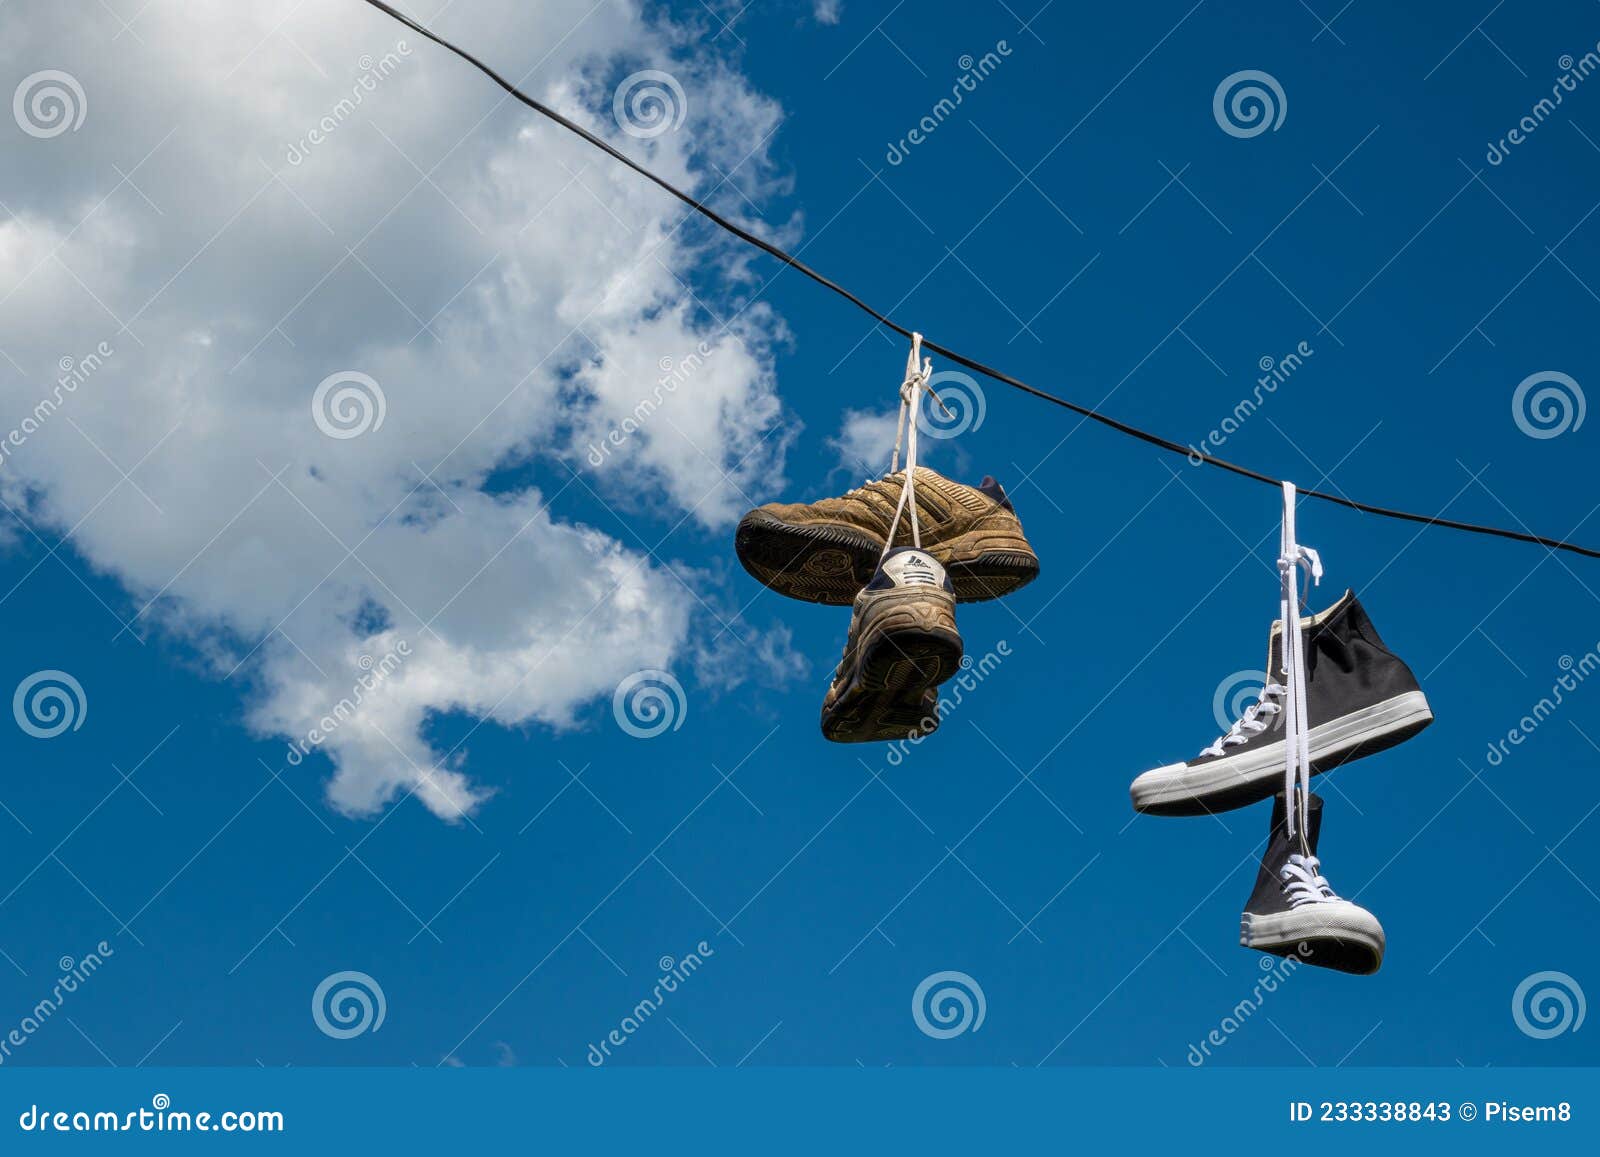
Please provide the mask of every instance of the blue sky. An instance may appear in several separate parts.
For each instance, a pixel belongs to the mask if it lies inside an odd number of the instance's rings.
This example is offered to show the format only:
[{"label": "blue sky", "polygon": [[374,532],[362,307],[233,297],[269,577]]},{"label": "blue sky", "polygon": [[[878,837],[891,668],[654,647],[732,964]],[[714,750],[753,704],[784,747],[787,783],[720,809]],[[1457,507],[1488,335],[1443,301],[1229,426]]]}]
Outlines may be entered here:
[{"label": "blue sky", "polygon": [[[42,138],[6,123],[0,365],[10,428],[100,339],[118,351],[5,466],[5,687],[59,669],[82,685],[82,725],[48,740],[0,727],[0,1030],[20,1021],[101,940],[113,953],[6,1064],[576,1064],[704,940],[703,964],[622,1047],[612,1064],[1176,1065],[1251,992],[1263,970],[1235,931],[1265,833],[1264,806],[1209,820],[1134,819],[1126,783],[1215,739],[1212,697],[1232,673],[1259,668],[1275,606],[1278,497],[985,382],[983,424],[933,446],[939,469],[1007,484],[1044,568],[1031,588],[959,616],[969,653],[1010,652],[934,736],[894,765],[884,747],[825,744],[816,717],[848,616],[763,592],[733,560],[731,523],[749,502],[822,496],[862,480],[837,447],[894,405],[904,345],[798,276],[727,248],[632,176],[506,104],[465,64],[418,43],[301,166],[282,154],[396,44],[397,30],[357,3],[269,6],[246,31],[199,27],[226,63],[177,65],[175,17],[114,3],[71,37],[47,4],[16,0],[0,12],[2,80],[64,69],[87,94],[82,129]],[[1596,543],[1593,421],[1538,439],[1514,420],[1517,384],[1551,370],[1593,393],[1600,282],[1600,80],[1583,80],[1495,165],[1485,156],[1600,38],[1592,4],[1522,11],[1336,6],[908,4],[841,3],[551,8],[456,3],[436,26],[734,212],[762,219],[810,263],[935,340],[1181,442],[1200,441],[1253,392],[1263,360],[1311,352],[1217,453],[1276,475],[1380,503]],[[1213,1064],[1571,1065],[1596,1061],[1593,1030],[1535,1040],[1517,1029],[1511,994],[1532,973],[1559,970],[1594,992],[1600,686],[1581,685],[1496,766],[1486,753],[1600,643],[1600,572],[1581,558],[1305,504],[1299,531],[1328,567],[1319,602],[1352,586],[1433,702],[1437,724],[1406,746],[1327,776],[1323,860],[1332,884],[1383,920],[1390,954],[1372,979],[1300,970],[1217,1049]],[[398,638],[417,641],[384,714],[292,765],[286,746]],[[610,466],[592,470],[581,450],[649,392],[658,364],[736,333]],[[324,437],[306,409],[320,379],[354,368],[385,384],[385,425],[355,439]],[[645,740],[617,726],[610,692],[627,672],[660,666],[683,686],[679,727]],[[923,978],[953,969],[982,986],[983,1026],[946,1041],[919,1032],[909,1005]],[[318,983],[346,969],[373,977],[387,1003],[380,1030],[332,1040],[309,1010]],[[619,132],[611,94],[643,67],[671,74],[684,96],[682,124],[654,138]],[[1236,137],[1212,113],[1218,83],[1243,69],[1271,74],[1287,106],[1276,130]],[[988,52],[1000,60],[947,117],[933,109]],[[596,311],[600,289],[639,263],[650,282]],[[938,126],[894,164],[889,149],[931,115]]]}]

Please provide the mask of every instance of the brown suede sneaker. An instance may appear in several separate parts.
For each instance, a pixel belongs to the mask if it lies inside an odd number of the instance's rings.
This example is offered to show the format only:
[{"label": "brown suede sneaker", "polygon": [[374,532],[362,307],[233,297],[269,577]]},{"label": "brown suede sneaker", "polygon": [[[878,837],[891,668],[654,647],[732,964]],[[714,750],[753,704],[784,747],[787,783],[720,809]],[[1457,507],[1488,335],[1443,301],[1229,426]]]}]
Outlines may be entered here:
[{"label": "brown suede sneaker", "polygon": [[836,743],[902,739],[931,733],[939,724],[937,686],[958,672],[964,649],[955,622],[955,597],[947,574],[929,554],[906,547],[891,551],[856,599],[844,652],[821,710],[822,735]]},{"label": "brown suede sneaker", "polygon": [[[781,594],[804,601],[848,606],[872,577],[884,547],[904,481],[902,470],[839,496],[808,504],[767,504],[749,512],[737,527],[735,548],[742,565],[754,578]],[[1036,578],[1040,567],[1011,503],[998,483],[987,476],[977,488],[954,482],[927,468],[918,467],[914,488],[923,549],[947,570],[959,601],[981,601],[1006,595]],[[910,541],[904,518],[898,536]]]}]

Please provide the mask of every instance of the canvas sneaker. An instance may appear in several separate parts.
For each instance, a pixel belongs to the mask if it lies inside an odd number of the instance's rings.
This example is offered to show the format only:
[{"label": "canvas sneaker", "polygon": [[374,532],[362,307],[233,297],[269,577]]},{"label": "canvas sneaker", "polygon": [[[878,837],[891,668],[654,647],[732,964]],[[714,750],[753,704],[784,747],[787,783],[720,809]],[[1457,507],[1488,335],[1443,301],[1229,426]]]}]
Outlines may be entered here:
[{"label": "canvas sneaker", "polygon": [[[750,511],[737,526],[735,547],[742,565],[757,581],[791,598],[832,605],[851,605],[857,594],[871,580],[887,541],[906,476],[900,470],[836,497],[807,504],[770,503]],[[957,598],[963,601],[991,600],[1016,590],[1038,576],[1039,563],[1005,490],[990,476],[975,487],[954,482],[925,467],[918,467],[913,488],[920,527],[920,546],[948,572]]]},{"label": "canvas sneaker", "polygon": [[930,733],[939,726],[937,687],[958,671],[964,649],[955,624],[955,592],[945,568],[926,551],[900,547],[889,552],[856,598],[845,649],[822,707],[821,726],[824,737],[837,742],[892,740]]},{"label": "canvas sneaker", "polygon": [[[1357,758],[1384,750],[1418,733],[1433,721],[1432,711],[1411,670],[1385,646],[1360,602],[1349,590],[1331,608],[1300,620],[1305,642],[1305,670],[1311,773],[1320,774]],[[1275,622],[1270,632],[1266,682],[1258,702],[1250,706],[1228,732],[1190,760],[1161,767],[1138,776],[1130,787],[1135,810],[1162,815],[1198,815],[1237,808],[1270,797],[1282,783],[1287,755],[1283,727],[1285,686],[1275,681],[1283,670],[1282,622]]]},{"label": "canvas sneaker", "polygon": [[1308,795],[1303,833],[1289,834],[1287,799],[1281,792],[1275,798],[1268,843],[1253,890],[1241,918],[1240,943],[1245,947],[1352,974],[1372,974],[1380,968],[1386,945],[1383,928],[1373,913],[1337,895],[1322,875],[1317,850],[1322,814],[1322,799],[1314,794]]}]

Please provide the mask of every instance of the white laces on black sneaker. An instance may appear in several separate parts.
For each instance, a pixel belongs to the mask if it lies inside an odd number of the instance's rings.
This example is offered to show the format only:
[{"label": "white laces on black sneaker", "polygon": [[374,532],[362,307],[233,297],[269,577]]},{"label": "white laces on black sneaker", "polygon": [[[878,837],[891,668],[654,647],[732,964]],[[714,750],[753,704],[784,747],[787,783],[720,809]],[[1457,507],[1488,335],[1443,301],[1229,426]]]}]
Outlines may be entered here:
[{"label": "white laces on black sneaker", "polygon": [[1279,874],[1282,889],[1293,909],[1308,904],[1329,902],[1341,899],[1333,892],[1328,882],[1320,873],[1320,862],[1316,856],[1291,854]]},{"label": "white laces on black sneaker", "polygon": [[1282,712],[1283,708],[1278,701],[1287,695],[1287,688],[1280,684],[1269,682],[1263,687],[1258,702],[1250,705],[1226,733],[1200,752],[1205,756],[1222,756],[1226,754],[1226,748],[1239,745],[1268,729],[1273,718]]}]

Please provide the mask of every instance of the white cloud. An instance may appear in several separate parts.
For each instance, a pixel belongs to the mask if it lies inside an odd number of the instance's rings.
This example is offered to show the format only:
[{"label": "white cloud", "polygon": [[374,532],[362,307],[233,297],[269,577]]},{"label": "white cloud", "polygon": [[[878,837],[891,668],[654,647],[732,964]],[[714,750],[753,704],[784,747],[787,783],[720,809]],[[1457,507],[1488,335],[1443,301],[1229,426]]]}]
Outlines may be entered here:
[{"label": "white cloud", "polygon": [[[16,0],[0,9],[0,77],[59,67],[79,80],[89,103],[82,129],[43,141],[5,124],[8,178],[0,237],[0,428],[60,400],[3,459],[0,496],[29,525],[65,533],[83,561],[124,585],[140,617],[195,644],[217,675],[250,685],[248,724],[264,737],[301,738],[352,692],[363,663],[406,641],[410,657],[319,745],[334,766],[329,800],[351,814],[369,814],[408,791],[448,819],[482,802],[465,748],[438,752],[424,736],[429,714],[456,710],[499,725],[572,726],[577,710],[635,669],[697,661],[692,639],[700,600],[644,550],[676,523],[724,528],[755,491],[776,492],[785,449],[771,350],[785,335],[773,313],[696,283],[703,308],[684,289],[699,264],[722,254],[664,193],[503,96],[485,77],[363,5],[327,0],[219,6],[151,6],[119,37],[116,22],[43,0]],[[533,7],[500,0],[442,14],[440,29],[673,180],[707,190],[705,161],[731,171],[747,197],[782,186],[763,150],[745,154],[779,123],[776,106],[626,1],[553,0]],[[689,101],[683,127],[646,141],[622,134],[610,117],[610,86],[642,67],[673,72]],[[311,418],[312,391],[330,373],[370,374],[385,398],[384,423],[353,439],[328,438]],[[630,415],[660,378],[659,362],[705,348],[704,364],[598,468],[586,461],[586,446]],[[584,527],[561,514],[590,487],[623,519]],[[71,390],[56,381],[100,347],[111,351]],[[765,677],[782,676],[782,651],[757,652]],[[626,527],[641,512],[661,516],[636,534]]]},{"label": "white cloud", "polygon": [[839,23],[841,16],[842,0],[815,0],[814,13],[816,20],[820,23],[828,25],[835,25]]}]

